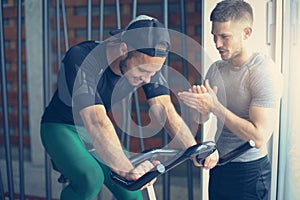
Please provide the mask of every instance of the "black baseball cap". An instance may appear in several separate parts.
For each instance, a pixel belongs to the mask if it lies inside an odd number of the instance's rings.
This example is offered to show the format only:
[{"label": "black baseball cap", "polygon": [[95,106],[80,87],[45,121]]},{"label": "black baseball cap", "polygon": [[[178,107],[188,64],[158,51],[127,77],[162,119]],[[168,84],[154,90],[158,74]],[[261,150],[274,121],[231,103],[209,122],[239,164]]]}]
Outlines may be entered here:
[{"label": "black baseball cap", "polygon": [[132,47],[136,50],[143,53],[153,57],[166,57],[168,54],[170,46],[170,38],[169,34],[168,29],[164,27],[162,23],[161,23],[156,19],[152,17],[145,15],[140,15],[131,21],[125,29],[117,29],[109,32],[111,35],[119,39]]}]

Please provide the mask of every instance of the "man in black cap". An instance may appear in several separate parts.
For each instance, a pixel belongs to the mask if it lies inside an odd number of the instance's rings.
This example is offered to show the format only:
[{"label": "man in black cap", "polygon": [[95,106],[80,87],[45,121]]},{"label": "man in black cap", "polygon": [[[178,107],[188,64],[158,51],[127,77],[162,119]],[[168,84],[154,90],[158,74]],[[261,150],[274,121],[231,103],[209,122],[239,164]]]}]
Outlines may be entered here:
[{"label": "man in black cap", "polygon": [[[146,161],[135,167],[130,162],[124,152],[112,122],[107,114],[112,109],[114,105],[134,91],[138,86],[142,86],[152,111],[158,121],[166,121],[163,125],[178,144],[184,149],[196,144],[195,138],[175,109],[170,98],[168,86],[160,71],[168,54],[170,46],[170,39],[168,31],[162,24],[152,17],[141,15],[135,19],[123,30],[112,31],[113,38],[103,42],[91,41],[82,42],[68,50],[62,62],[58,76],[58,88],[44,112],[41,123],[41,136],[43,145],[53,161],[57,169],[69,179],[69,185],[62,190],[61,199],[83,200],[94,199],[104,183],[117,199],[142,199],[141,191],[127,191],[111,182],[110,175],[111,170],[129,180],[135,180],[154,167],[158,162]],[[207,168],[213,167],[217,161],[206,159]],[[155,183],[151,180],[145,187]],[[195,165],[199,165],[194,161]]]}]

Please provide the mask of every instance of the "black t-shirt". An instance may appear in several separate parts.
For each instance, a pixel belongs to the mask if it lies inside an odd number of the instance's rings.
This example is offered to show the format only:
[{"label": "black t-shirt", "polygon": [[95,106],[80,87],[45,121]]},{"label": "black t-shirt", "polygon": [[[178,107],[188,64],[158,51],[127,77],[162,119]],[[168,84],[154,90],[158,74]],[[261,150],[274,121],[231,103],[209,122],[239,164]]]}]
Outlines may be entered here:
[{"label": "black t-shirt", "polygon": [[[41,123],[51,122],[54,123],[63,123],[75,125],[83,125],[82,121],[79,114],[80,110],[89,106],[100,104],[105,106],[107,112],[111,111],[111,106],[124,98],[136,89],[128,82],[126,78],[120,76],[114,73],[108,65],[106,55],[106,42],[90,41],[86,41],[70,48],[63,60],[58,75],[58,86],[49,104],[46,108],[42,117]],[[169,94],[167,83],[159,70],[151,79],[150,83],[142,85],[147,98],[148,99],[161,95]]]}]

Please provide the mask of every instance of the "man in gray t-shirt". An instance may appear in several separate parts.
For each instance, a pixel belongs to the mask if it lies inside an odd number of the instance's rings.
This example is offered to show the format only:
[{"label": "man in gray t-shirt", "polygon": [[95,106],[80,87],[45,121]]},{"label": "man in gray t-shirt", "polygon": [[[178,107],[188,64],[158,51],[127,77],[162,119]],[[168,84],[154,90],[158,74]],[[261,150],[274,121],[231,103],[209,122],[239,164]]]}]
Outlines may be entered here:
[{"label": "man in gray t-shirt", "polygon": [[[220,155],[221,156],[227,153],[248,140],[253,140],[257,146],[234,160],[234,162],[243,162],[255,160],[264,157],[267,153],[266,145],[265,144],[272,134],[272,131],[259,132],[260,125],[254,123],[261,123],[262,128],[267,128],[267,120],[262,118],[272,112],[272,108],[276,108],[278,105],[278,93],[280,87],[276,87],[280,82],[276,73],[274,64],[271,59],[259,53],[254,53],[241,66],[235,66],[229,61],[224,60],[215,62],[210,68],[206,76],[206,80],[208,80],[210,84],[219,88],[217,94],[218,100],[222,105],[226,106],[226,110],[222,113],[218,119],[219,120],[216,138]],[[230,124],[224,123],[223,120],[229,120],[226,115],[230,111],[233,117],[238,117],[237,119],[232,118],[232,126],[241,130],[240,134],[239,135],[238,130],[230,129]],[[239,125],[251,128],[253,128],[253,132],[250,130],[244,130],[242,131]],[[255,122],[253,114],[256,109],[257,110],[258,118]],[[256,140],[256,135],[260,135],[262,137]],[[244,119],[240,122],[238,118]]]},{"label": "man in gray t-shirt", "polygon": [[187,92],[178,93],[184,103],[200,112],[200,122],[205,122],[211,113],[217,117],[218,121],[217,131],[215,137],[219,151],[220,157],[245,142],[251,140],[255,143],[255,147],[226,165],[222,166],[218,166],[210,170],[209,193],[210,200],[229,199],[229,200],[244,199],[250,200],[263,199],[268,199],[268,194],[271,178],[271,170],[269,161],[267,155],[267,143],[273,132],[276,126],[277,116],[281,91],[281,75],[276,70],[272,60],[259,53],[252,52],[247,43],[252,34],[253,14],[251,6],[243,0],[225,0],[218,3],[212,12],[210,18],[212,22],[212,34],[215,45],[222,59],[213,63],[206,75],[206,79],[203,85],[194,86]]}]

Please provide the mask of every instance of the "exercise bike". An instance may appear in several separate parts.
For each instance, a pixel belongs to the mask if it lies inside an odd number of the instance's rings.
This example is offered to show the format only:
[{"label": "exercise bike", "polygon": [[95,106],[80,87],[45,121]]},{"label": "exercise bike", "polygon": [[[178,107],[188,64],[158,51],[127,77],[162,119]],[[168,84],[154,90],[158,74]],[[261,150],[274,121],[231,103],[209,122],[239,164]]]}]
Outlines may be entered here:
[{"label": "exercise bike", "polygon": [[[124,178],[113,172],[111,174],[111,179],[117,184],[128,190],[132,191],[141,189],[145,185],[152,180],[167,172],[171,170],[182,163],[194,157],[196,157],[197,162],[203,165],[205,159],[215,151],[217,150],[217,146],[214,142],[208,141],[192,146],[185,150],[167,148],[163,149],[150,149],[143,152],[139,154],[135,155],[130,158],[131,163],[135,166],[144,161],[149,160],[153,160],[159,157],[173,157],[163,164],[156,165],[153,169],[146,173],[138,179],[133,181],[131,180],[127,180]],[[219,166],[224,165],[238,157],[250,149],[256,146],[252,139],[237,148],[226,154],[220,158],[217,164]],[[156,200],[154,191],[153,186],[149,186],[151,187],[147,187],[148,193],[150,200]]]},{"label": "exercise bike", "polygon": [[[133,181],[131,180],[127,180],[114,172],[111,172],[111,179],[117,184],[128,190],[132,191],[141,189],[145,185],[152,180],[169,171],[173,169],[184,162],[194,157],[196,157],[197,162],[203,165],[205,159],[215,151],[218,149],[215,143],[210,141],[194,145],[185,150],[180,149],[166,148],[161,149],[157,148],[146,150],[139,154],[135,155],[130,158],[131,163],[135,166],[147,160],[154,160],[160,157],[171,157],[171,159],[167,159],[167,161],[163,163],[156,165],[153,169],[146,173],[138,179]],[[226,154],[220,158],[217,164],[219,166],[224,165],[238,157],[244,153],[251,148],[255,147],[255,143],[251,140]],[[151,187],[147,187],[149,198],[150,200],[154,200],[156,199],[154,191],[153,186],[149,186]],[[58,182],[64,184],[68,182],[68,179],[62,173],[58,179]],[[59,171],[55,166],[52,162],[54,170]]]}]

